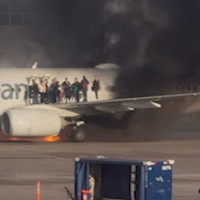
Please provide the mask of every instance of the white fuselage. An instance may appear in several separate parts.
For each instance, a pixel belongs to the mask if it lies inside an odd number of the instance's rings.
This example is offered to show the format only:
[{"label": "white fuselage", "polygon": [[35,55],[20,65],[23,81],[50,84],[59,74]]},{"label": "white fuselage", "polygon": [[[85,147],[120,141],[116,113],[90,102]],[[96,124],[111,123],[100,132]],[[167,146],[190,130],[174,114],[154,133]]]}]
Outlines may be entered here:
[{"label": "white fuselage", "polygon": [[32,79],[35,79],[38,85],[41,79],[48,79],[48,85],[50,85],[52,79],[56,77],[60,85],[65,80],[66,76],[71,84],[74,82],[74,78],[77,77],[80,82],[85,75],[89,82],[88,91],[88,101],[95,101],[95,95],[91,88],[95,76],[99,77],[100,83],[99,100],[112,99],[113,95],[110,89],[113,85],[117,74],[116,70],[89,68],[50,68],[31,69],[23,68],[0,68],[0,115],[4,111],[10,108],[17,106],[25,105],[24,97],[26,89],[32,83]]}]

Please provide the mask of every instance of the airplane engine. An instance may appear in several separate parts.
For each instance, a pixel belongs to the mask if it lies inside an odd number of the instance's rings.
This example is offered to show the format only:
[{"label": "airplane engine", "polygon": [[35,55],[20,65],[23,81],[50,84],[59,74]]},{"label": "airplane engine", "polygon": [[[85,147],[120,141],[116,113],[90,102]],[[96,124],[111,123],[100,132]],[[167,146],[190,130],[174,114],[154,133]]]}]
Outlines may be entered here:
[{"label": "airplane engine", "polygon": [[62,121],[61,117],[57,113],[50,111],[45,110],[19,109],[15,109],[7,111],[2,115],[1,124],[1,128],[3,133],[7,136],[19,136],[23,137],[30,136],[42,136],[57,135],[63,127],[62,126]]}]

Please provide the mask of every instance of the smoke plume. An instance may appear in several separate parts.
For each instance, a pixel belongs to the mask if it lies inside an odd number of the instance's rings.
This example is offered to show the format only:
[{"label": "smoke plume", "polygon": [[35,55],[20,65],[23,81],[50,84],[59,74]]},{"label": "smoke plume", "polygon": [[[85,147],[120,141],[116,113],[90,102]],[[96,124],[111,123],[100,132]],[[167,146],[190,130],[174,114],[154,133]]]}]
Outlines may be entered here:
[{"label": "smoke plume", "polygon": [[[199,76],[198,76],[200,60],[199,52],[200,44],[199,36],[200,30],[198,21],[200,13],[199,8],[200,4],[198,0],[190,1],[185,0],[167,1],[156,1],[142,0],[140,1],[131,1],[132,3],[133,10],[127,9],[126,13],[124,8],[122,12],[114,13],[110,12],[108,13],[109,17],[106,23],[110,24],[109,29],[110,35],[118,35],[119,40],[118,43],[110,47],[111,39],[106,48],[109,49],[107,59],[123,66],[116,85],[119,96],[133,96],[165,93],[166,88],[165,86],[170,83],[179,84],[177,85],[199,81]],[[122,28],[117,30],[115,24],[111,20],[116,20],[117,26]],[[113,1],[113,9],[115,8],[118,1]]]},{"label": "smoke plume", "polygon": [[[12,5],[8,3],[8,11],[4,13],[10,17],[12,22],[5,22],[5,24],[10,26],[0,26],[0,45],[0,66],[7,67],[15,66],[16,67],[30,67],[34,62],[38,62],[38,67],[92,67],[99,63],[103,60],[103,43],[104,31],[103,24],[104,6],[103,1],[95,0],[75,0],[29,0],[27,4],[26,1],[12,1]],[[10,15],[10,10],[14,11]],[[18,14],[16,17],[15,9]]]},{"label": "smoke plume", "polygon": [[[200,4],[199,0],[189,1],[185,0],[165,1],[156,0],[152,1],[148,0],[132,1],[127,0],[123,1],[109,1],[107,15],[106,23],[107,27],[106,59],[110,62],[114,62],[121,65],[122,67],[115,86],[116,96],[121,97],[125,97],[142,96],[175,93],[192,92],[199,91],[198,86],[200,82],[199,74],[200,70],[200,39],[199,41],[200,30],[199,26]],[[186,136],[173,134],[166,133],[169,126],[176,121],[180,111],[184,108],[180,101],[177,103],[166,103],[161,110],[139,110],[134,112],[128,131],[135,140],[145,139],[146,140],[160,138],[183,138]],[[187,123],[181,123],[181,127],[185,127]],[[113,37],[116,38],[113,43]],[[119,9],[120,5],[122,9]]]}]

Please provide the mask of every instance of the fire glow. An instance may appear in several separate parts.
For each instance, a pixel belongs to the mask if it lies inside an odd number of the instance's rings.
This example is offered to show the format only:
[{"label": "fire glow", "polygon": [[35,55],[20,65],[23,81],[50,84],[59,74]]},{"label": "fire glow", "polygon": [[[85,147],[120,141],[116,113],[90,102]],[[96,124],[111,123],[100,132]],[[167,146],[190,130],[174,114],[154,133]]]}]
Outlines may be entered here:
[{"label": "fire glow", "polygon": [[[10,137],[10,141],[23,141],[21,138],[15,137]],[[9,139],[8,140],[9,142]]]},{"label": "fire glow", "polygon": [[0,131],[0,142],[42,142],[40,141],[45,142],[58,142],[62,141],[62,140],[60,136],[54,136],[38,137],[31,138],[29,137],[12,137],[4,136]]},{"label": "fire glow", "polygon": [[61,137],[59,136],[46,136],[48,137],[44,137],[43,140],[43,141],[48,142],[56,142],[61,141]]}]

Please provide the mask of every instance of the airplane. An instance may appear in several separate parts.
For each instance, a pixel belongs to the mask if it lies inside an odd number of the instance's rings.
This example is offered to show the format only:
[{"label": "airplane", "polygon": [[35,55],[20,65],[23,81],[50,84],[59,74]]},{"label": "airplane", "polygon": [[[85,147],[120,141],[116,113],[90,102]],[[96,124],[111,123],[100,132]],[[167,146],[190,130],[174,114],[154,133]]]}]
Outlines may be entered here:
[{"label": "airplane", "polygon": [[[108,114],[109,117],[117,113],[121,113],[125,120],[128,120],[127,114],[132,113],[136,110],[145,109],[154,109],[162,107],[162,101],[171,99],[193,97],[198,97],[200,94],[196,92],[188,93],[151,96],[143,97],[125,98],[119,99],[113,99],[114,94],[111,87],[115,84],[115,80],[119,72],[120,66],[110,63],[107,64],[100,64],[93,68],[42,68],[0,68],[1,79],[0,80],[0,105],[1,125],[1,129],[4,135],[9,136],[28,137],[53,136],[61,133],[66,132],[67,136],[75,142],[80,142],[84,141],[86,134],[85,126],[90,119],[99,116]],[[88,92],[88,102],[70,103],[63,102],[54,104],[27,104],[24,99],[24,95],[32,81],[34,80],[39,83],[40,80],[48,80],[49,83],[54,76],[62,83],[67,76],[71,84],[76,76],[80,82],[84,75],[90,81]],[[101,89],[99,93],[99,100],[96,100],[94,93],[91,89],[91,87],[94,76],[99,77]]]}]

